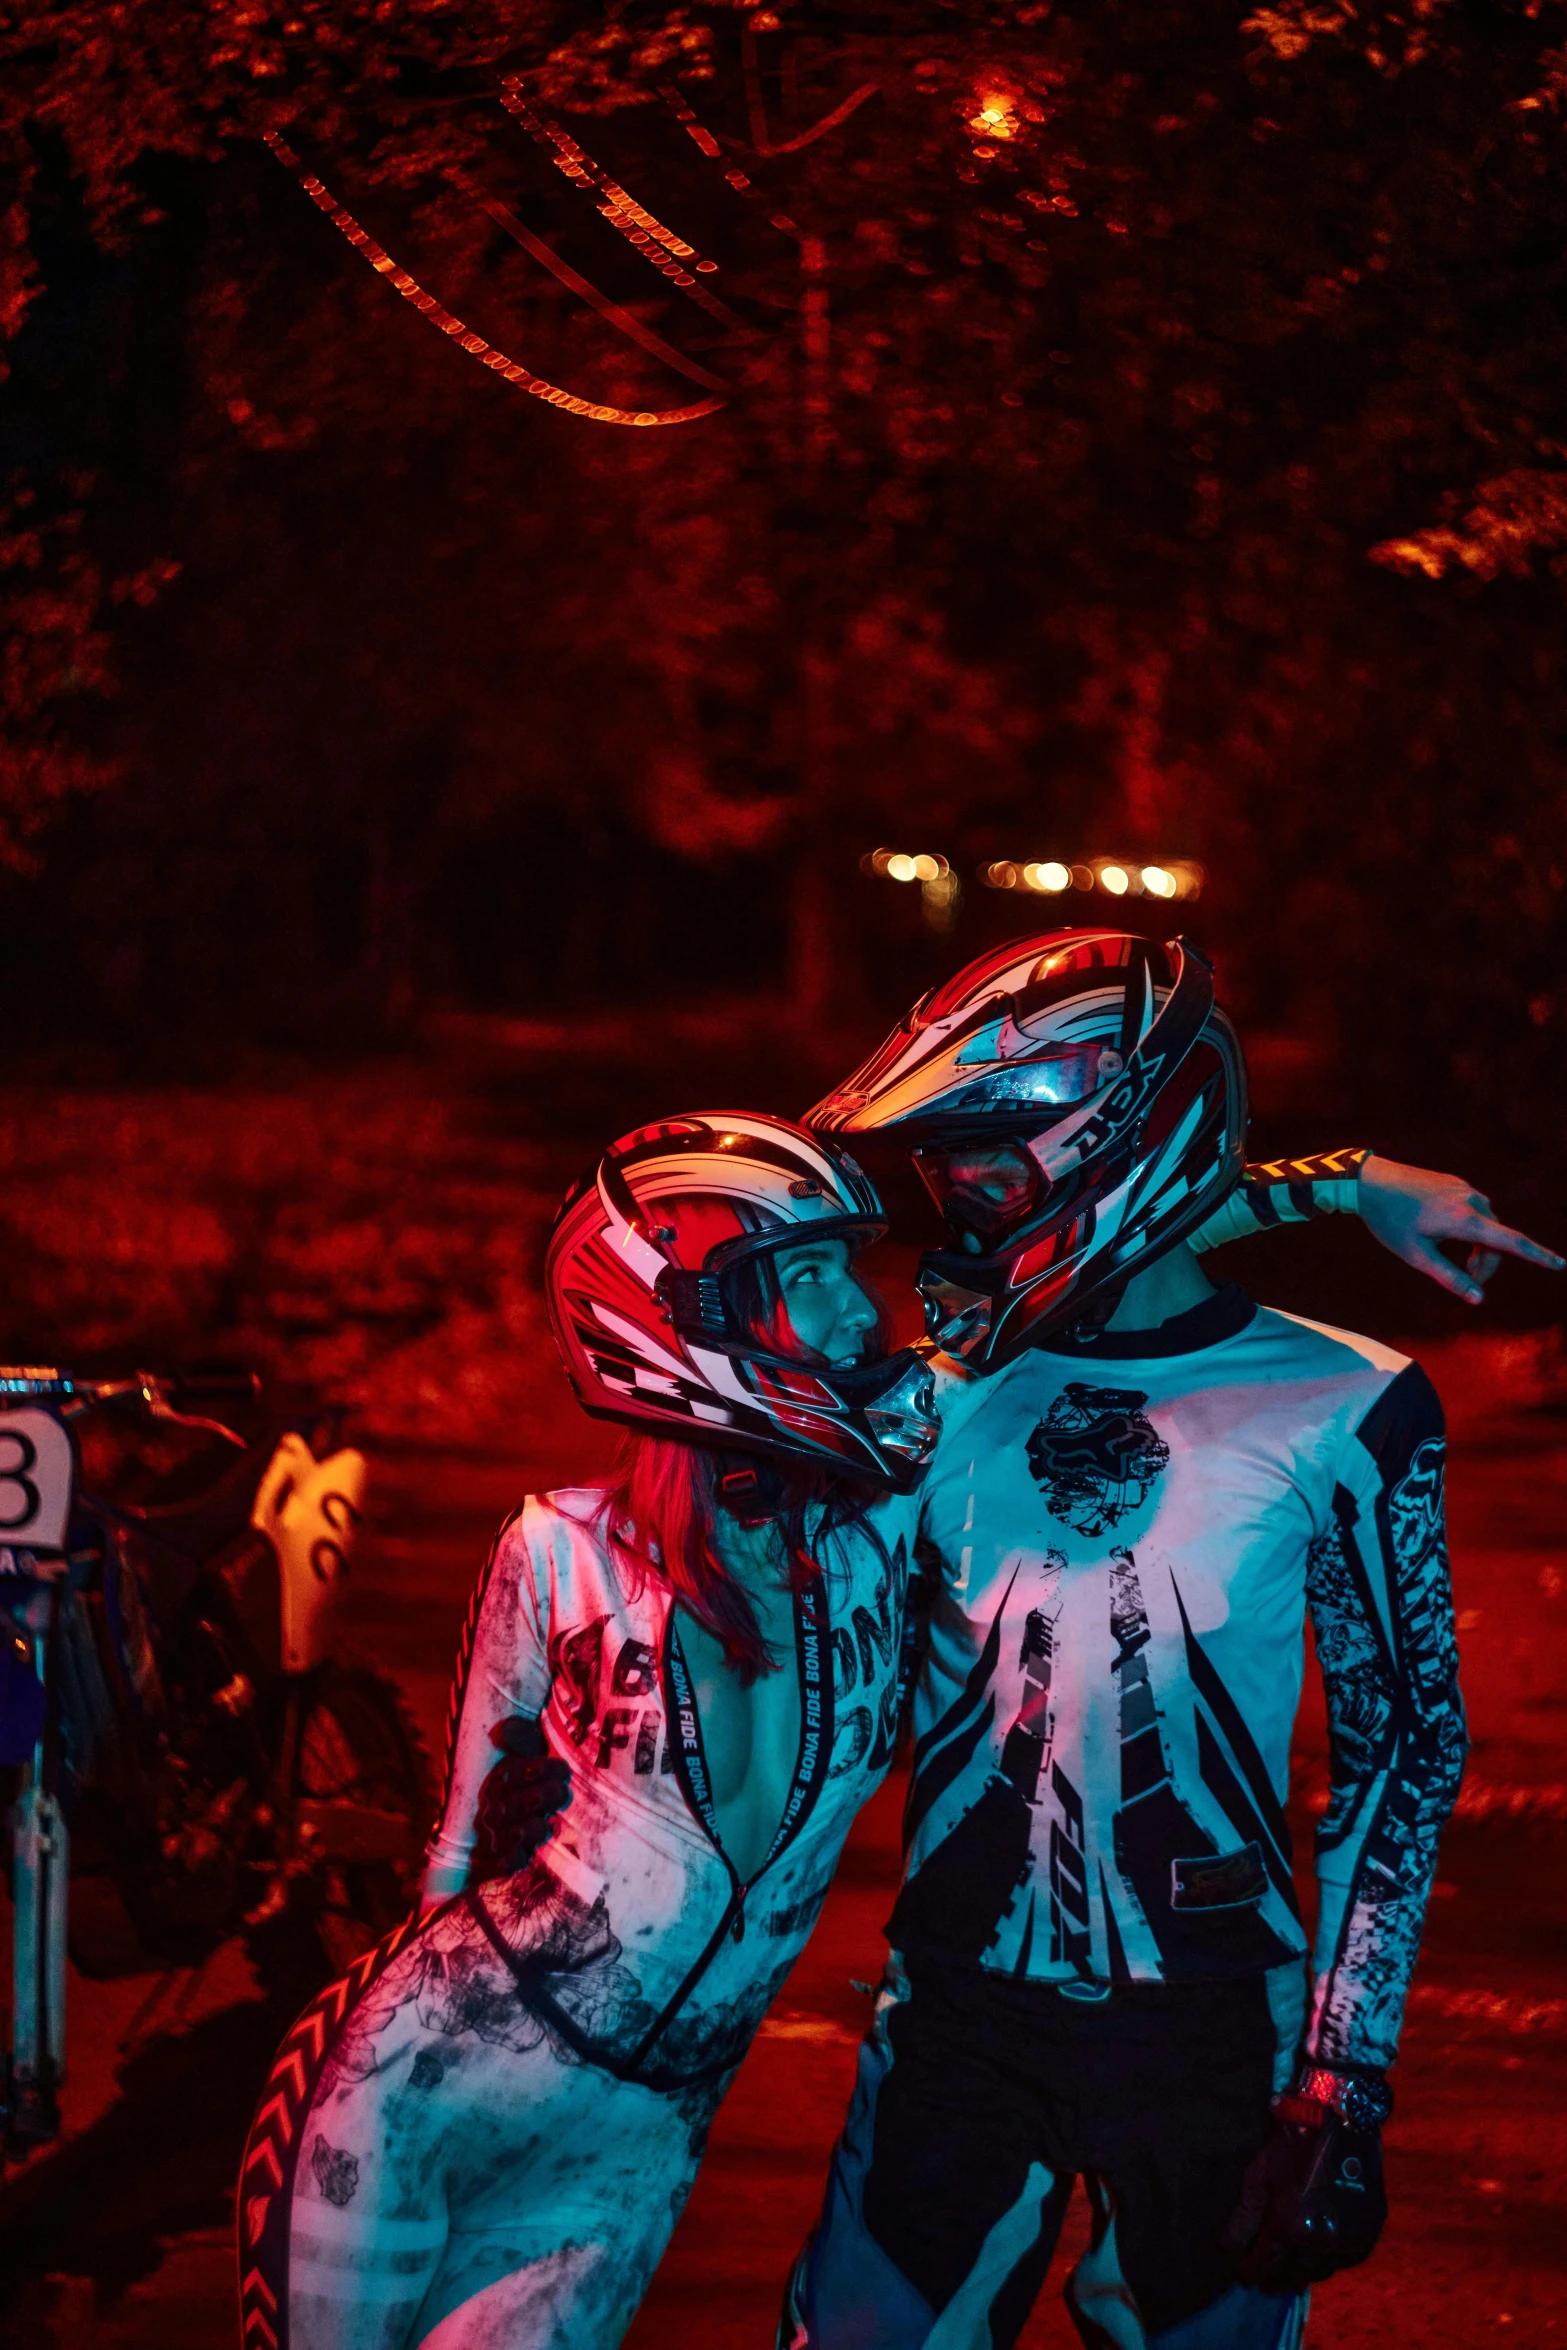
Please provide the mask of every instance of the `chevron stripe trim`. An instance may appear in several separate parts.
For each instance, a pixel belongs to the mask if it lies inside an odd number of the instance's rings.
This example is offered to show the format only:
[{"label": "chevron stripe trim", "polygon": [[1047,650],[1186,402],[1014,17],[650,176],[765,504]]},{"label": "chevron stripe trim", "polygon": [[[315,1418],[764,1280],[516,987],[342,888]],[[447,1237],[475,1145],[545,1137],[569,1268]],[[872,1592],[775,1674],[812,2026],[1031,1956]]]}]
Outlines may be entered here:
[{"label": "chevron stripe trim", "polygon": [[274,2189],[281,2188],[284,2182],[284,2173],[277,2149],[271,2137],[265,2137],[255,2144],[248,2156],[241,2177],[248,2180],[250,2171],[259,2164],[264,2164],[271,2179]]},{"label": "chevron stripe trim", "polygon": [[1347,1146],[1340,1149],[1303,1158],[1251,1163],[1246,1172],[1249,1180],[1290,1183],[1348,1179],[1357,1175],[1361,1166],[1370,1153],[1366,1146]]},{"label": "chevron stripe trim", "polygon": [[[416,1915],[404,1921],[312,2002],[284,2037],[250,2130],[240,2174],[237,2219],[241,2276],[239,2288],[241,2333],[244,2350],[286,2350],[286,2284],[292,2177],[292,2152],[311,2103],[327,2055],[343,2022],[362,1994],[419,1931],[422,1921]],[[255,2191],[261,2182],[270,2182],[270,2192]]]}]

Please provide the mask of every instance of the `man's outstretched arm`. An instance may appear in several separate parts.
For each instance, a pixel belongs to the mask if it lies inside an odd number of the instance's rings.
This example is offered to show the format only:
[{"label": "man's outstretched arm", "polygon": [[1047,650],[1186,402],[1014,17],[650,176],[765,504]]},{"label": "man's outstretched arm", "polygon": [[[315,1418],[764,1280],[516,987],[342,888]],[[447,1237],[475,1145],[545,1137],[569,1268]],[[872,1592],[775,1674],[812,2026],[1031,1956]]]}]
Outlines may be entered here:
[{"label": "man's outstretched arm", "polygon": [[[1248,1164],[1239,1187],[1192,1237],[1191,1246],[1200,1253],[1234,1239],[1331,1214],[1357,1214],[1385,1248],[1466,1302],[1480,1304],[1486,1284],[1505,1253],[1539,1269],[1562,1271],[1564,1258],[1495,1218],[1488,1199],[1461,1178],[1396,1162],[1359,1147],[1298,1159]],[[1442,1241],[1467,1246],[1468,1262],[1461,1267],[1441,1252]]]}]

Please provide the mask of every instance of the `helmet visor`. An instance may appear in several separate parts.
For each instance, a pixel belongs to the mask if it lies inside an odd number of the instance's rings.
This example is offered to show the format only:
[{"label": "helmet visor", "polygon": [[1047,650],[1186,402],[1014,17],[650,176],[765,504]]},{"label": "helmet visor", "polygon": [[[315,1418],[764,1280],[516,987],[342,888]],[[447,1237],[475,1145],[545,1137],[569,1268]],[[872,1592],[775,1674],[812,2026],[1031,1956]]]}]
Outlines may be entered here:
[{"label": "helmet visor", "polygon": [[1124,1058],[1109,1039],[1062,1045],[1043,1053],[1033,1044],[1026,1026],[1019,1029],[1010,1016],[979,1032],[956,1056],[955,1067],[962,1069],[1004,1065],[1009,1079],[1008,1096],[1042,1108],[1067,1108],[1091,1096],[1122,1070]]}]

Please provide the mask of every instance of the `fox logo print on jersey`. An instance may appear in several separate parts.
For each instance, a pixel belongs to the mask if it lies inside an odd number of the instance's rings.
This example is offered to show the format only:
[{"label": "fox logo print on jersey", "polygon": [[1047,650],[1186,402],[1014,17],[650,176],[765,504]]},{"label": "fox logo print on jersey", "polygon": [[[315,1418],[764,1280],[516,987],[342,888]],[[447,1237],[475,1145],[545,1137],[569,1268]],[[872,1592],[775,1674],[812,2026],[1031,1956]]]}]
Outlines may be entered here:
[{"label": "fox logo print on jersey", "polygon": [[1035,1429],[1027,1444],[1028,1464],[1052,1515],[1086,1537],[1101,1534],[1141,1507],[1170,1458],[1169,1449],[1141,1410],[1147,1399],[1145,1392],[1097,1388],[1071,1381],[1051,1405],[1046,1417]]}]

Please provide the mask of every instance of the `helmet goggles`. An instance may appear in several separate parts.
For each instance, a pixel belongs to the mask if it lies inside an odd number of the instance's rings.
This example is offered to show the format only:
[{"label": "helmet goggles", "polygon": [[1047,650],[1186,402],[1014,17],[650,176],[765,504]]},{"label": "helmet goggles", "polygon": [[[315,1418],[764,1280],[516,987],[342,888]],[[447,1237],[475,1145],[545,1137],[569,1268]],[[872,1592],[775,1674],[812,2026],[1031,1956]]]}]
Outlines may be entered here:
[{"label": "helmet goggles", "polygon": [[999,1239],[1034,1217],[1050,1188],[1038,1164],[1023,1142],[980,1137],[962,1140],[955,1137],[920,1146],[911,1155],[916,1170],[939,1211],[950,1224],[985,1239]]}]

